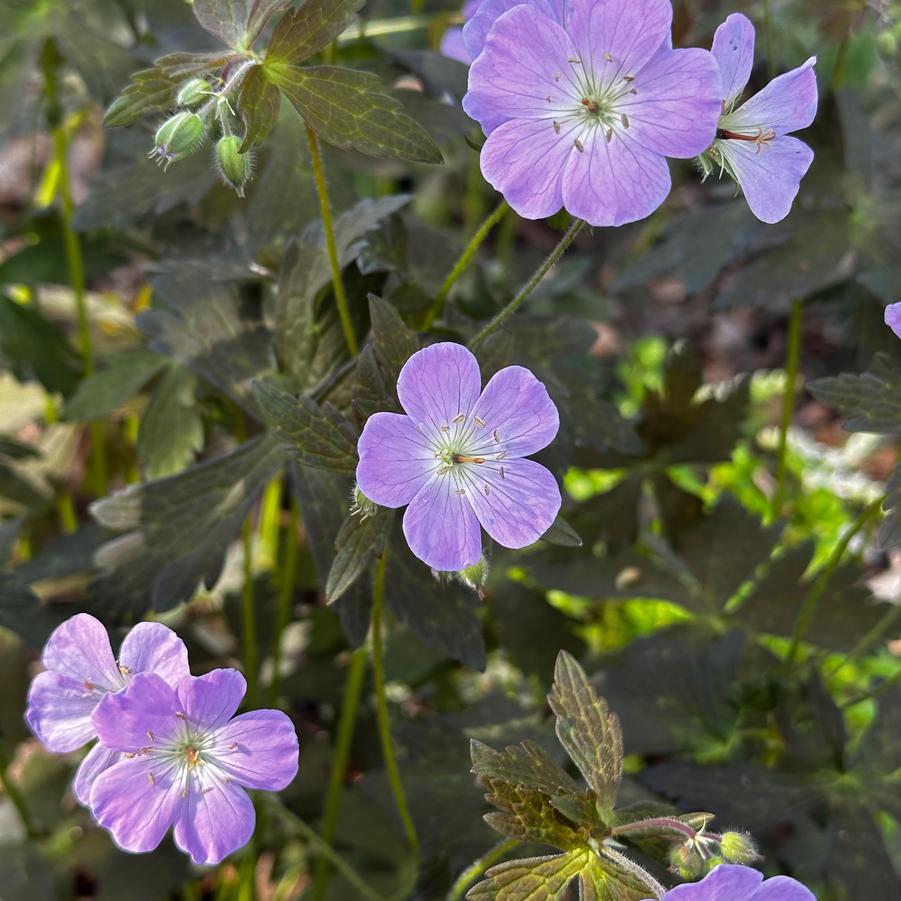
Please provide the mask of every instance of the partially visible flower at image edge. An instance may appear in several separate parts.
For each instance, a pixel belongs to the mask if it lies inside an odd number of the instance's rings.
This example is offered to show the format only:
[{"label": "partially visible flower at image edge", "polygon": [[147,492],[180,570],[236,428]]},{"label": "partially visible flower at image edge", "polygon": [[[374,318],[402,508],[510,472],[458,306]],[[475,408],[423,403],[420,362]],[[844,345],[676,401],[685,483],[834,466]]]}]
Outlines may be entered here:
[{"label": "partially visible flower at image edge", "polygon": [[216,864],[249,841],[255,826],[255,808],[245,788],[278,791],[290,784],[298,771],[298,740],[292,721],[280,710],[255,710],[233,717],[247,689],[243,676],[234,669],[218,669],[199,677],[185,676],[175,688],[151,672],[135,677],[124,691],[106,696],[94,712],[93,721],[101,741],[126,756],[98,777],[92,789],[91,810],[98,823],[109,831],[119,848],[133,853],[155,850],[171,827],[177,847],[189,854],[194,864]]},{"label": "partially visible flower at image edge", "polygon": [[[466,49],[463,38],[463,27],[457,26],[447,29],[441,41],[440,50],[443,55],[447,57],[468,65],[473,58]],[[469,21],[485,0],[467,0],[462,9],[464,24]]]},{"label": "partially visible flower at image edge", "polygon": [[[187,649],[179,637],[162,623],[138,623],[123,640],[118,661],[114,658],[106,628],[94,616],[82,613],[71,617],[56,628],[44,646],[41,659],[45,670],[35,677],[29,689],[25,719],[31,730],[44,746],[55,753],[67,753],[77,750],[98,737],[91,716],[106,695],[122,690],[136,673],[153,672],[170,684],[175,685],[189,673]],[[73,792],[81,804],[88,805],[94,780],[105,770],[121,759],[121,753],[98,743],[90,751],[79,766],[73,785]]]},{"label": "partially visible flower at image edge", "polygon": [[741,865],[721,864],[713,869],[701,882],[680,885],[666,892],[661,901],[817,901],[812,892],[799,882],[789,877],[778,876],[765,880],[760,872],[753,868]]},{"label": "partially visible flower at image edge", "polygon": [[410,356],[400,373],[396,391],[406,415],[379,411],[368,419],[358,444],[357,485],[366,497],[383,507],[406,507],[402,528],[411,551],[435,570],[459,571],[478,563],[482,553],[481,525],[495,541],[507,548],[521,548],[536,542],[554,522],[561,505],[561,494],[555,478],[544,466],[523,457],[543,449],[554,439],[559,428],[559,414],[544,385],[529,370],[516,365],[498,371],[482,389],[478,361],[468,349],[456,343],[437,343]]},{"label": "partially visible flower at image edge", "polygon": [[894,333],[897,337],[901,338],[901,302],[897,303],[891,304],[886,307],[884,315],[884,320],[886,324]]},{"label": "partially visible flower at image edge", "polygon": [[755,48],[755,28],[746,16],[737,13],[729,16],[716,32],[712,50],[720,69],[723,86],[723,113],[718,124],[717,139],[700,160],[706,176],[717,169],[727,172],[740,186],[754,215],[763,222],[774,224],[788,216],[799,190],[801,181],[813,162],[814,154],[809,146],[789,134],[810,126],[815,118],[818,105],[818,93],[815,72],[816,57],[811,57],[801,66],[774,79],[764,89],[740,106],[735,107],[751,77]]}]

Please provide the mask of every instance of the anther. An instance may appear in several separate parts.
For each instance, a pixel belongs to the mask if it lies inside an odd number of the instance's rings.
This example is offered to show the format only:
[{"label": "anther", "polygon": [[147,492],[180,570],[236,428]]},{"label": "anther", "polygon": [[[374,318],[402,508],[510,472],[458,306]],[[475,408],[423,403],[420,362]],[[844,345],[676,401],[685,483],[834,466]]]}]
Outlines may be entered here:
[{"label": "anther", "polygon": [[228,747],[229,750],[237,750],[238,746],[238,742],[232,742]]},{"label": "anther", "polygon": [[608,144],[612,141],[614,134],[614,130],[611,126],[607,131],[606,136],[606,141]]},{"label": "anther", "polygon": [[126,676],[131,674],[131,669],[128,667],[120,663],[118,664],[118,668],[121,674]]},{"label": "anther", "polygon": [[578,137],[574,142],[574,145],[579,152],[582,153],[584,152],[584,145]]},{"label": "anther", "polygon": [[175,714],[176,717],[182,720],[186,720],[186,714],[180,711],[176,711]]},{"label": "anther", "polygon": [[458,424],[461,422],[465,419],[465,415],[461,413],[453,419],[454,424]]},{"label": "anther", "polygon": [[458,496],[462,496],[466,494],[465,489],[459,488],[457,490],[456,488],[456,493]]},{"label": "anther", "polygon": [[559,82],[561,78],[561,73],[557,72],[554,75],[555,81]]},{"label": "anther", "polygon": [[571,56],[569,57],[568,58],[568,62],[575,64],[581,64],[581,58],[577,56]]},{"label": "anther", "polygon": [[625,128],[629,128],[630,126],[630,122],[628,117],[626,114],[622,114],[621,119],[622,123]]},{"label": "anther", "polygon": [[552,101],[552,99],[550,95],[547,95],[546,97],[546,101],[547,103],[551,103]]},{"label": "anther", "polygon": [[634,81],[636,76],[633,74],[628,74],[623,77],[626,82],[630,82]]},{"label": "anther", "polygon": [[440,430],[444,432],[449,432],[449,426],[445,424],[440,427]]},{"label": "anther", "polygon": [[502,465],[499,469],[500,476],[502,480],[505,479],[505,471],[503,466]]},{"label": "anther", "polygon": [[588,98],[582,98],[581,103],[584,106],[592,113],[599,113],[599,108],[597,102]]},{"label": "anther", "polygon": [[554,129],[556,134],[560,134],[561,128],[560,124],[558,121],[554,121],[553,124]]},{"label": "anther", "polygon": [[150,741],[154,741],[155,739],[154,733],[150,730],[147,730],[146,733],[147,736]]},{"label": "anther", "polygon": [[187,788],[183,788],[181,792],[181,798],[186,800],[188,796],[188,792]]},{"label": "anther", "polygon": [[124,752],[124,757],[127,759],[134,759],[136,755],[133,753],[128,752]]},{"label": "anther", "polygon": [[85,690],[89,692],[93,691],[95,687],[93,683],[88,680],[85,680],[84,685]]},{"label": "anther", "polygon": [[202,790],[202,794],[207,794],[213,791],[215,787],[211,786],[210,786]]},{"label": "anther", "polygon": [[609,62],[613,62],[614,58],[612,54],[608,51],[609,52],[605,52],[604,57],[605,61]]},{"label": "anther", "polygon": [[499,431],[494,429],[493,436],[496,443],[499,443],[500,441]]},{"label": "anther", "polygon": [[146,774],[147,780],[150,785],[154,785],[155,784],[155,780],[154,776],[152,772],[147,772]]},{"label": "anther", "polygon": [[503,452],[498,453],[495,458],[496,461],[500,461],[506,458],[507,456],[507,452],[505,451],[501,451]]},{"label": "anther", "polygon": [[487,424],[479,417],[475,415],[474,420],[478,426],[483,427]]}]

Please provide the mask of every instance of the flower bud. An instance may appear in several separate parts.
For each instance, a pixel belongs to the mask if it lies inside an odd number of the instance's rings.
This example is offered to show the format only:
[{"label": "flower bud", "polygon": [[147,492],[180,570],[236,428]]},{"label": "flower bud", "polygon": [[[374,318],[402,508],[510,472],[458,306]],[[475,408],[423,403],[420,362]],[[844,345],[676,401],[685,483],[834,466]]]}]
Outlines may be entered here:
[{"label": "flower bud", "polygon": [[706,867],[704,858],[693,841],[689,841],[671,848],[670,855],[670,868],[685,880],[694,880],[705,874]]},{"label": "flower bud", "polygon": [[460,571],[459,576],[464,583],[481,594],[489,574],[489,563],[483,555],[477,563]]},{"label": "flower bud", "polygon": [[206,102],[212,93],[209,83],[205,79],[197,77],[185,82],[179,90],[177,96],[177,105],[185,107],[194,107]]},{"label": "flower bud", "polygon": [[359,487],[355,486],[353,490],[352,499],[352,505],[349,513],[353,516],[358,516],[364,520],[376,514],[379,508],[377,504],[371,500],[361,491]]},{"label": "flower bud", "polygon": [[720,845],[720,852],[725,859],[735,864],[749,864],[759,859],[759,854],[750,836],[737,832],[727,832],[722,835]]},{"label": "flower bud", "polygon": [[234,135],[225,135],[217,142],[215,150],[215,157],[218,170],[222,179],[236,191],[240,197],[244,197],[244,186],[251,177],[253,169],[253,155],[249,152],[240,153],[242,139]]},{"label": "flower bud", "polygon": [[206,125],[203,119],[194,113],[183,111],[174,114],[161,125],[155,134],[155,145],[149,156],[157,156],[166,169],[172,163],[185,158],[195,152],[206,138]]}]

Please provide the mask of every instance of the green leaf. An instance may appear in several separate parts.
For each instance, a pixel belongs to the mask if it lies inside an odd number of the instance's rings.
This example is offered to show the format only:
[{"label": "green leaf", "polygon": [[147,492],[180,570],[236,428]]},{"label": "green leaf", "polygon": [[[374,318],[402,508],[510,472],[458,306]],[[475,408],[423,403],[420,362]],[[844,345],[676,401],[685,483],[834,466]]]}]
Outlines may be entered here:
[{"label": "green leaf", "polygon": [[842,416],[846,430],[857,432],[873,432],[888,435],[901,435],[901,367],[887,354],[878,354],[874,360],[873,371],[858,375],[847,373],[834,377],[820,379],[809,384],[810,391],[820,402],[838,409]]},{"label": "green leaf", "polygon": [[400,371],[410,357],[421,348],[417,333],[407,326],[394,305],[370,293],[369,304],[372,338],[378,361],[389,380],[396,384]]},{"label": "green leaf", "polygon": [[0,572],[0,625],[19,635],[36,648],[41,648],[53,630],[65,618],[64,607],[57,612],[39,598],[17,574]]},{"label": "green leaf", "polygon": [[244,76],[238,99],[238,109],[244,122],[245,132],[240,151],[245,152],[251,147],[262,143],[269,135],[277,122],[280,110],[281,98],[279,91],[267,78],[263,66],[253,66]]},{"label": "green leaf", "polygon": [[605,846],[599,846],[596,854],[590,855],[580,874],[580,901],[644,901],[648,899],[658,897],[658,887],[641,868],[615,849]]},{"label": "green leaf", "polygon": [[545,901],[558,901],[562,899],[570,883],[588,863],[591,853],[587,848],[580,848],[561,855],[529,858],[505,862],[488,870],[485,879],[468,891],[466,898],[475,901]]},{"label": "green leaf", "polygon": [[321,51],[348,27],[365,0],[305,0],[298,9],[284,17],[277,26],[265,56],[265,65],[298,63]]},{"label": "green leaf", "polygon": [[556,717],[556,732],[559,740],[596,795],[600,807],[612,811],[618,792],[622,773],[623,750],[621,733],[618,718],[608,710],[606,703],[595,692],[578,662],[565,650],[558,655],[553,688],[547,699]]},{"label": "green leaf", "polygon": [[581,547],[583,543],[579,535],[565,519],[559,513],[554,521],[545,533],[541,536],[541,540],[553,545],[568,547]]},{"label": "green leaf", "polygon": [[879,545],[884,550],[893,549],[901,545],[901,466],[896,466],[892,472],[886,484],[886,497],[884,503],[885,517],[880,528],[879,539]]},{"label": "green leaf", "polygon": [[179,85],[176,79],[166,74],[157,67],[138,71],[131,76],[132,82],[108,107],[103,119],[105,127],[118,127],[130,125],[151,113],[156,113],[171,109],[175,104]]},{"label": "green leaf", "polygon": [[180,81],[215,71],[240,58],[240,56],[230,51],[226,52],[219,51],[207,53],[174,52],[158,58],[154,62],[156,67],[167,77]]},{"label": "green leaf", "polygon": [[249,48],[270,19],[287,9],[291,4],[291,0],[194,0],[193,5],[194,14],[201,26],[211,34],[221,39],[225,44],[236,49]]},{"label": "green leaf", "polygon": [[546,795],[550,798],[560,795],[588,795],[553,759],[545,748],[535,742],[527,741],[506,747],[503,751],[497,751],[474,738],[469,744],[472,763],[472,772],[478,776],[500,781],[505,781],[523,788],[532,789]]},{"label": "green leaf", "polygon": [[436,164],[444,162],[440,150],[424,129],[405,113],[402,105],[397,99],[384,93],[380,79],[374,75],[345,68],[327,66],[296,68],[278,64],[267,68],[271,80],[278,85],[309,127],[323,140],[343,150],[355,150],[370,156]]},{"label": "green leaf", "polygon": [[374,514],[364,517],[357,514],[348,515],[335,540],[336,553],[328,574],[325,590],[327,603],[332,603],[343,595],[368,568],[370,564],[382,551],[391,526],[391,511],[380,507]]},{"label": "green leaf", "polygon": [[132,349],[118,354],[108,359],[104,368],[83,380],[66,404],[63,412],[64,418],[73,421],[87,421],[104,417],[119,409],[140,392],[141,388],[166,366],[166,359],[142,349]]},{"label": "green leaf", "polygon": [[253,394],[263,419],[277,440],[281,442],[299,463],[343,474],[354,474],[357,462],[356,436],[344,416],[330,404],[326,403],[321,407],[307,395],[295,396],[270,382],[254,382]]}]

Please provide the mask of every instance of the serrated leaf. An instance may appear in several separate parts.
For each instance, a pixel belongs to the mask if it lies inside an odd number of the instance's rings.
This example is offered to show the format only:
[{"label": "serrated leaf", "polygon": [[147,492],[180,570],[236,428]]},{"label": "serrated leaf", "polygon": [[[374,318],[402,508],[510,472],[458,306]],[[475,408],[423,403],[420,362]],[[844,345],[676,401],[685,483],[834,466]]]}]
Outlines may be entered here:
[{"label": "serrated leaf", "polygon": [[357,12],[366,0],[305,0],[298,9],[283,18],[276,28],[266,53],[265,65],[297,63],[309,58],[324,48],[350,25]]},{"label": "serrated leaf", "polygon": [[84,379],[64,407],[64,418],[73,421],[85,421],[102,418],[116,411],[140,392],[141,388],[166,366],[166,359],[142,349],[131,349],[109,358],[101,370]]},{"label": "serrated leaf", "polygon": [[331,603],[344,595],[347,591],[368,568],[370,564],[382,551],[391,526],[391,511],[380,507],[374,514],[364,517],[357,515],[348,515],[335,540],[336,553],[328,574],[325,590],[327,604]]},{"label": "serrated leaf", "polygon": [[838,409],[843,418],[845,428],[851,431],[873,432],[888,435],[901,435],[901,370],[893,359],[884,354],[878,354],[874,361],[873,370],[859,375],[847,373],[834,377],[819,379],[808,385],[816,400]]},{"label": "serrated leaf", "polygon": [[175,104],[178,87],[178,81],[155,66],[138,72],[131,76],[132,82],[108,107],[103,119],[105,127],[120,127],[130,125],[149,114],[171,109]]},{"label": "serrated leaf", "polygon": [[194,14],[201,26],[211,34],[221,39],[225,44],[236,49],[248,49],[270,19],[287,9],[293,0],[194,0],[193,5]]},{"label": "serrated leaf", "polygon": [[277,122],[280,110],[281,98],[278,88],[269,81],[262,66],[253,66],[244,76],[238,99],[238,108],[244,124],[245,132],[240,152],[246,152],[250,147],[261,144],[269,135]]},{"label": "serrated leaf", "polygon": [[343,150],[356,150],[369,156],[437,164],[443,162],[442,154],[427,132],[403,111],[403,106],[397,99],[384,93],[382,83],[376,75],[340,67],[325,66],[298,68],[280,64],[267,67],[270,78],[284,93],[309,127],[323,140]]},{"label": "serrated leaf", "polygon": [[568,886],[587,864],[591,852],[583,848],[560,855],[520,859],[503,863],[488,870],[485,879],[468,891],[466,898],[475,901],[543,901],[558,901],[563,898]]},{"label": "serrated leaf", "polygon": [[596,795],[599,807],[612,811],[618,792],[622,773],[623,749],[619,721],[591,686],[583,669],[569,653],[562,650],[558,656],[553,687],[547,699],[556,717],[556,732],[561,744]]},{"label": "serrated leaf", "polygon": [[532,789],[549,796],[587,794],[553,759],[544,747],[532,741],[525,741],[517,745],[509,745],[502,751],[497,751],[474,738],[470,743],[470,752],[472,763],[472,771],[475,775],[508,782],[521,787]]},{"label": "serrated leaf", "polygon": [[415,331],[407,326],[394,306],[375,295],[369,294],[369,307],[373,341],[378,360],[389,379],[395,383],[402,368],[407,361],[420,347],[419,339]]},{"label": "serrated leaf", "polygon": [[154,60],[154,65],[167,77],[180,81],[184,81],[191,77],[199,76],[215,71],[241,57],[231,51],[223,52],[196,53],[179,51],[167,54]]},{"label": "serrated leaf", "polygon": [[601,845],[596,854],[590,855],[580,874],[580,901],[647,901],[647,899],[658,897],[658,888],[643,870],[624,855],[614,849]]}]

